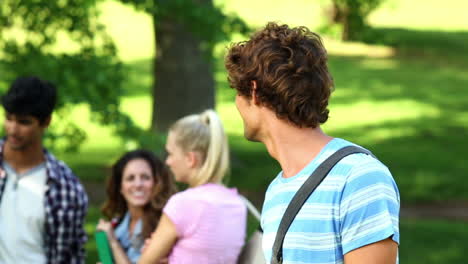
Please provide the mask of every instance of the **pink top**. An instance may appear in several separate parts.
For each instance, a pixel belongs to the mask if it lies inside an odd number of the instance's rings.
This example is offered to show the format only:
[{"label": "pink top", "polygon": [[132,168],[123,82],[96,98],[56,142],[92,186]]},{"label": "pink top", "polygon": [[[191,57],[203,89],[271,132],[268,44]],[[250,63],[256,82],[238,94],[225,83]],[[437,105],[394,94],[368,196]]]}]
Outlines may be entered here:
[{"label": "pink top", "polygon": [[229,189],[222,185],[209,183],[198,187],[190,188],[171,197],[163,211],[172,221],[175,224],[178,235],[178,239],[171,252],[169,258],[169,264],[191,264],[195,263],[204,264],[235,264],[245,239],[246,233],[246,218],[247,210],[245,205],[239,196],[236,189]]}]

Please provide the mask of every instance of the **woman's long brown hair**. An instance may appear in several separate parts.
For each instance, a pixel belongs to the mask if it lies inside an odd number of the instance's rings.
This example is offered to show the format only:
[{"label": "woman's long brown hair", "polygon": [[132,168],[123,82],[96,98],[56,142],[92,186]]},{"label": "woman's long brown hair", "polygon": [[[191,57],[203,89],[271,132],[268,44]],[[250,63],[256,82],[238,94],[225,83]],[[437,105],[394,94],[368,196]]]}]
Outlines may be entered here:
[{"label": "woman's long brown hair", "polygon": [[148,238],[155,229],[162,214],[162,210],[169,198],[176,192],[176,188],[173,179],[164,163],[150,151],[140,149],[125,153],[112,167],[112,172],[107,181],[106,189],[107,195],[107,199],[101,209],[102,214],[109,219],[117,218],[120,219],[125,215],[128,209],[126,201],[121,193],[121,186],[124,169],[129,162],[136,159],[142,159],[146,161],[151,168],[154,179],[154,184],[151,196],[150,202],[144,206],[142,234],[144,240]]}]

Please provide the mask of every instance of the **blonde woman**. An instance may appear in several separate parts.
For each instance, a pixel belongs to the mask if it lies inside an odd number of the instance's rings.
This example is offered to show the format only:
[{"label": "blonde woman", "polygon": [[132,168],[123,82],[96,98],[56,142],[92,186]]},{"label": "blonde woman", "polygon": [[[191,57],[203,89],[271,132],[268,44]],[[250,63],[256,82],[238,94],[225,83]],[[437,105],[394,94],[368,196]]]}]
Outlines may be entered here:
[{"label": "blonde woman", "polygon": [[172,196],[165,207],[159,223],[151,239],[147,244],[138,263],[157,263],[166,259],[171,264],[195,263],[212,264],[234,264],[244,243],[246,228],[246,207],[235,189],[230,189],[222,185],[221,181],[228,171],[229,167],[229,151],[225,133],[221,121],[215,112],[210,109],[199,114],[187,116],[176,122],[169,130],[166,146],[168,154],[166,161],[176,180],[189,185],[188,189]]}]

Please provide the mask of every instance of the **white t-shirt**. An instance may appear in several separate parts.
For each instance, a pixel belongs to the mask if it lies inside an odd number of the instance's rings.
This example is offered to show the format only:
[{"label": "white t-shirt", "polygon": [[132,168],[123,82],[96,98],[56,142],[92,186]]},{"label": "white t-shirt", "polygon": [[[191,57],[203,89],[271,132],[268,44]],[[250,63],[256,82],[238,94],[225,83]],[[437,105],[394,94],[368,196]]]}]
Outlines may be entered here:
[{"label": "white t-shirt", "polygon": [[47,189],[46,182],[47,178],[46,165],[43,163],[22,174],[18,174],[14,169],[5,162],[2,163],[7,176],[7,180],[0,204],[0,263],[14,263],[19,264],[42,263],[46,263],[46,258],[44,244],[45,210],[44,205],[45,193]]}]

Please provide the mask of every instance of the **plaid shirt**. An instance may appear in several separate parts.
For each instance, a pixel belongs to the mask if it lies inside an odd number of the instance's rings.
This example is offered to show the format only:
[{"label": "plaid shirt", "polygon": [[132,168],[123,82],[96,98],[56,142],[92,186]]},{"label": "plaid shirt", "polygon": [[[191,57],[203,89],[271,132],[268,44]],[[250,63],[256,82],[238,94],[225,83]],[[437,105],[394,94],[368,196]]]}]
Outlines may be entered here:
[{"label": "plaid shirt", "polygon": [[[45,233],[44,242],[47,261],[47,264],[80,264],[84,263],[85,252],[84,247],[87,237],[83,227],[83,223],[87,212],[88,198],[82,186],[69,167],[62,162],[58,160],[50,153],[44,149],[44,153],[46,161],[47,175],[47,183],[48,187],[45,196]],[[2,197],[8,175],[3,174],[0,178],[0,202]],[[0,169],[3,169],[3,151],[4,141],[0,140]]]}]

